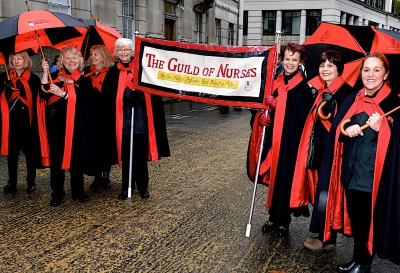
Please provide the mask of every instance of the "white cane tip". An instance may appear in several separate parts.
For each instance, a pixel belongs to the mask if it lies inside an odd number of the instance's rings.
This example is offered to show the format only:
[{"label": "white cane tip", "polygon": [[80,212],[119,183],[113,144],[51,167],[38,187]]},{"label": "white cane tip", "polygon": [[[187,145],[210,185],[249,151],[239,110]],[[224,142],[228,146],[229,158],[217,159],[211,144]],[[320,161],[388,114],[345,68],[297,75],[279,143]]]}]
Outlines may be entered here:
[{"label": "white cane tip", "polygon": [[251,224],[247,224],[246,235],[244,236],[249,237],[250,236]]},{"label": "white cane tip", "polygon": [[132,194],[132,190],[130,187],[128,190],[128,198],[131,198]]}]

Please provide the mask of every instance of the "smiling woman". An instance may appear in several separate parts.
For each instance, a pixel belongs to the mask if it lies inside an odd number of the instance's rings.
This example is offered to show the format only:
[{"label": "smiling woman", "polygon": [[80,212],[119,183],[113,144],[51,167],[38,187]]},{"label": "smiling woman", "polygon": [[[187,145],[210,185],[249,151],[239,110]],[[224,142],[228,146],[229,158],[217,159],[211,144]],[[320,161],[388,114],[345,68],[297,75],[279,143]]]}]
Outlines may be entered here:
[{"label": "smiling woman", "polygon": [[50,158],[50,169],[51,173],[50,182],[52,192],[50,206],[56,206],[60,205],[65,194],[64,189],[65,170],[68,169],[71,176],[71,189],[72,197],[86,203],[89,199],[84,190],[84,185],[83,174],[94,175],[98,166],[97,162],[98,158],[96,151],[95,142],[91,141],[98,135],[93,123],[94,117],[93,105],[94,101],[94,89],[89,78],[82,75],[83,65],[83,59],[80,52],[74,47],[69,47],[62,50],[60,54],[60,62],[61,66],[59,70],[51,74],[52,82],[50,85],[48,75],[49,65],[44,58],[42,62],[42,67],[44,71],[42,78],[42,84],[51,92],[47,93],[40,93],[43,103],[41,104],[42,112],[46,116],[40,119],[46,123],[42,126],[47,128],[48,141],[50,148],[50,154],[45,155]]}]

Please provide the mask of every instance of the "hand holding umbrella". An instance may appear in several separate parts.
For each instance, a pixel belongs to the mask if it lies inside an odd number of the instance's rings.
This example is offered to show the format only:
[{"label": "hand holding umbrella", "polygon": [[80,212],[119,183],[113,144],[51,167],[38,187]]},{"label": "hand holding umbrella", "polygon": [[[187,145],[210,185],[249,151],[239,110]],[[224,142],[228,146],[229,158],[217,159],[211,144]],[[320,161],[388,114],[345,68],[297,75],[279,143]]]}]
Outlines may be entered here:
[{"label": "hand holding umbrella", "polygon": [[364,125],[360,127],[359,125],[352,125],[356,127],[349,126],[349,127],[345,129],[344,126],[351,121],[351,119],[347,119],[342,122],[340,126],[341,133],[346,136],[353,137],[360,135],[363,135],[362,131],[367,128],[370,127],[375,130],[378,131],[382,118],[400,109],[400,105],[381,116],[377,112],[373,113]]}]

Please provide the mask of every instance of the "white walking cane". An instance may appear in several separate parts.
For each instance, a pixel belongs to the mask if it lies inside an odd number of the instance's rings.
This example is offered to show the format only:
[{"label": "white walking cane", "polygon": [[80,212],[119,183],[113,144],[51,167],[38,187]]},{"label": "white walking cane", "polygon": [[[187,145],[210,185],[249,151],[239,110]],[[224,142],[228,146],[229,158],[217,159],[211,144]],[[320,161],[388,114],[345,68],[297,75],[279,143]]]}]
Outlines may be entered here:
[{"label": "white walking cane", "polygon": [[[253,193],[250,211],[249,219],[247,225],[246,232],[245,236],[248,237],[250,236],[251,224],[254,207],[256,193],[259,175],[259,172],[261,163],[261,159],[263,150],[265,134],[266,126],[263,126],[262,135],[260,142],[260,148],[258,160],[257,164],[256,169],[254,184]],[[275,32],[275,43],[277,50],[277,58],[279,57],[280,49],[280,47],[283,42],[282,36],[282,32],[278,30],[278,31]],[[266,110],[265,114],[267,118],[270,110]]]},{"label": "white walking cane", "polygon": [[[130,151],[129,170],[129,174],[128,193],[128,198],[131,198],[132,194],[132,175],[133,169],[132,171],[133,157],[133,150],[134,132],[134,108],[132,105],[131,121],[130,140]],[[140,34],[139,31],[134,31],[135,37],[139,35]]]},{"label": "white walking cane", "polygon": [[[259,175],[259,172],[261,163],[261,159],[263,150],[266,127],[267,126],[263,126],[262,135],[260,142],[260,147],[258,159],[256,169],[254,184],[252,200],[251,204],[250,213],[245,236],[248,237],[250,236],[251,224],[254,207],[256,193]],[[266,116],[268,116],[268,109],[265,113]]]},{"label": "white walking cane", "polygon": [[128,194],[128,198],[131,198],[132,194],[132,175],[133,153],[133,148],[134,130],[134,107],[132,107],[131,121],[130,140],[130,151],[129,170],[129,175]]}]

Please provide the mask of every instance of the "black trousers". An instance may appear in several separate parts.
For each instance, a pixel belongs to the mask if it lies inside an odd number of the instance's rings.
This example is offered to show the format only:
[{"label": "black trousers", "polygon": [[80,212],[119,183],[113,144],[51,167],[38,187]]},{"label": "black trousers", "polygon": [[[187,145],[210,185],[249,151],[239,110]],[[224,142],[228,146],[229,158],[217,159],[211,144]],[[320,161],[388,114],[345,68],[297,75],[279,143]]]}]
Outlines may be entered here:
[{"label": "black trousers", "polygon": [[[65,195],[64,185],[65,177],[65,170],[61,169],[58,167],[50,167],[50,184],[52,191],[51,196],[54,197],[63,198]],[[69,170],[71,178],[70,182],[71,190],[72,195],[75,196],[84,193],[84,178],[83,173],[75,171],[72,169]]]},{"label": "black trousers", "polygon": [[10,126],[8,152],[7,159],[9,179],[9,182],[16,184],[18,180],[18,163],[20,152],[21,151],[24,153],[26,161],[26,168],[27,174],[26,179],[28,184],[30,183],[34,183],[36,178],[36,164],[34,156],[34,149],[32,141],[32,136],[28,117],[20,116],[22,118],[12,119],[13,124],[14,125]]},{"label": "black trousers", "polygon": [[[136,185],[137,190],[142,191],[147,190],[148,186],[149,177],[148,176],[148,167],[147,163],[148,159],[148,148],[149,142],[147,134],[134,134],[133,139],[133,158],[131,167],[132,169],[132,180],[131,184],[132,188],[132,192],[134,190]],[[130,134],[124,134],[122,138],[122,190],[127,190],[129,185],[130,154]]]},{"label": "black trousers", "polygon": [[371,265],[373,257],[369,252],[367,246],[371,221],[371,215],[372,193],[354,190],[345,189],[346,198],[347,206],[354,242],[354,252],[353,257],[357,264],[366,265]]}]

